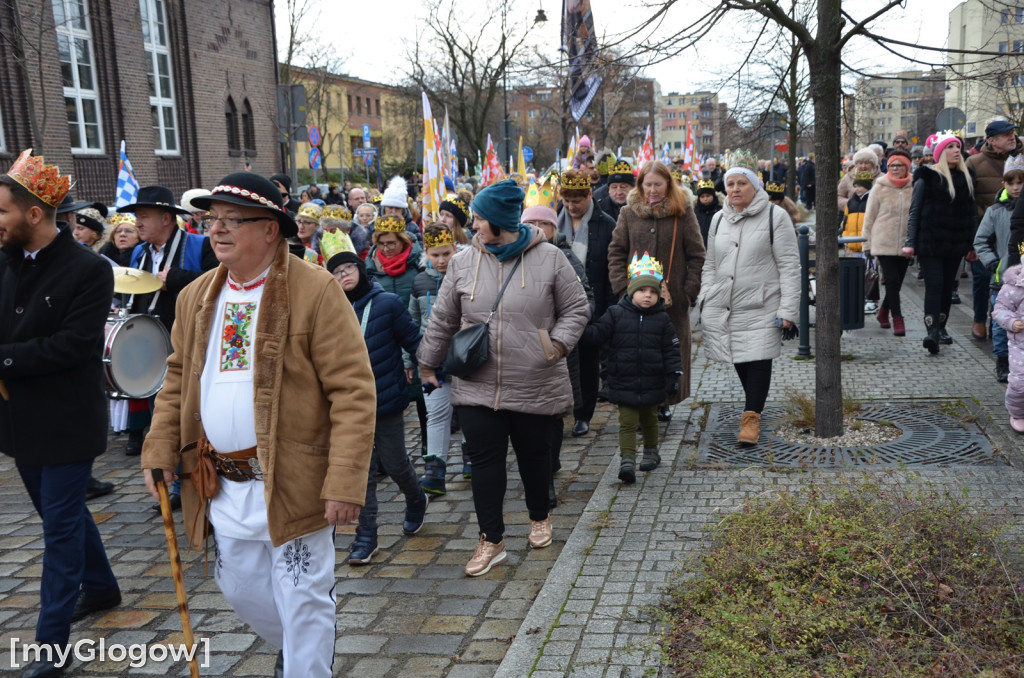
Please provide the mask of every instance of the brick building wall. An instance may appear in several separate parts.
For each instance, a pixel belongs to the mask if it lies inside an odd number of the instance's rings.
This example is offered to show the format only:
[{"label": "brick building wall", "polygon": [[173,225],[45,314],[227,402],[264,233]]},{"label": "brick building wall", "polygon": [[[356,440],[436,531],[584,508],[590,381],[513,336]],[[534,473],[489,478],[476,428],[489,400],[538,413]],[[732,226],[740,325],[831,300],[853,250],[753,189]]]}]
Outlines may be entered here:
[{"label": "brick building wall", "polygon": [[[144,47],[140,3],[136,0],[87,0],[85,4],[91,39],[93,71],[100,112],[102,147],[85,152],[73,152],[66,113],[52,0],[16,0],[0,4],[0,29],[8,34],[0,43],[0,118],[5,146],[0,152],[0,166],[6,166],[23,148],[31,147],[74,175],[76,198],[113,202],[122,139],[141,185],[162,184],[179,194],[195,186],[210,188],[225,174],[243,169],[247,159],[254,171],[267,176],[281,169],[276,122],[277,69],[272,0],[225,0],[217,3],[198,0],[162,0],[170,60],[177,139],[173,151],[156,152],[147,72],[150,57]],[[225,109],[229,95],[238,110],[233,120],[240,143],[230,149]],[[242,127],[251,120],[248,135]]]}]

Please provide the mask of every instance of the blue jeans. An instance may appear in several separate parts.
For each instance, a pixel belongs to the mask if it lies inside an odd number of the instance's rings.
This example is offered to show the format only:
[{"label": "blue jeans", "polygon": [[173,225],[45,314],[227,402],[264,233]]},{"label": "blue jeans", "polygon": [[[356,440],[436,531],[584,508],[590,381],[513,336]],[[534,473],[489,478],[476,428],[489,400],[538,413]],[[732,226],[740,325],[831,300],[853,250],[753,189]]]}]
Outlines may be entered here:
[{"label": "blue jeans", "polygon": [[91,475],[92,461],[52,466],[17,466],[18,470],[33,504],[43,523],[44,551],[40,593],[41,606],[36,629],[36,640],[41,643],[68,644],[72,614],[80,591],[89,595],[100,595],[119,590],[96,525],[85,504],[86,487]]},{"label": "blue jeans", "polygon": [[[1008,357],[1008,339],[1006,330],[997,322],[991,320],[991,326],[993,349],[993,354],[998,357]],[[993,308],[998,294],[998,289],[991,291],[990,301]]]},{"label": "blue jeans", "polygon": [[416,502],[420,499],[421,491],[415,470],[408,457],[405,445],[405,432],[403,412],[377,416],[374,437],[374,445],[369,472],[364,506],[360,510],[358,524],[365,528],[377,528],[378,505],[376,489],[378,468],[382,468],[395,482],[408,501]]}]

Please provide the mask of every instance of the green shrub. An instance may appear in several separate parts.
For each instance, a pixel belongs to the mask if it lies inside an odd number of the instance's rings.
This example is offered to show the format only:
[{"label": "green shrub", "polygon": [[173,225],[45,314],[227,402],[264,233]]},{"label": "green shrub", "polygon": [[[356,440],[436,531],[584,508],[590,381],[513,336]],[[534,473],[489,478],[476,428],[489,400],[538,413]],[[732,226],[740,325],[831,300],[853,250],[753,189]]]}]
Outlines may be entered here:
[{"label": "green shrub", "polygon": [[970,509],[965,498],[937,491],[911,491],[901,485],[864,478],[808,488],[798,495],[786,493],[741,509],[711,528],[708,547],[694,558],[695,567],[678,571],[660,608],[665,624],[659,647],[665,664],[680,676],[723,677],[984,676],[999,678],[1024,675],[1024,611],[1020,575],[1010,567],[1001,537],[1006,520]]}]

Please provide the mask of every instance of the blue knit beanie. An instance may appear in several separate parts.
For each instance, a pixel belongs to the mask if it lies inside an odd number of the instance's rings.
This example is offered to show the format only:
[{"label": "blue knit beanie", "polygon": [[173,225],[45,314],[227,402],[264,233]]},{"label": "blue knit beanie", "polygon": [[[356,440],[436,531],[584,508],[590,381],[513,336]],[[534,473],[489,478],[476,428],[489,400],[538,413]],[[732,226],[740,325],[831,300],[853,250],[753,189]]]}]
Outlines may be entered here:
[{"label": "blue knit beanie", "polygon": [[513,231],[519,231],[520,217],[525,194],[522,188],[512,179],[507,179],[488,186],[481,190],[472,200],[471,210],[491,224],[504,230]]}]

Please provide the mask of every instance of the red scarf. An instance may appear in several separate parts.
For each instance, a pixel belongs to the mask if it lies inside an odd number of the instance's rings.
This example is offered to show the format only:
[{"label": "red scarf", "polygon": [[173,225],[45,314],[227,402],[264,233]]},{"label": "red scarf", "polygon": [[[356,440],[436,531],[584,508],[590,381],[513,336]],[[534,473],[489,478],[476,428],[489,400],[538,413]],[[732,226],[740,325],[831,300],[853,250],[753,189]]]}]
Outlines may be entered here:
[{"label": "red scarf", "polygon": [[381,263],[382,269],[387,276],[391,277],[395,277],[406,273],[408,259],[411,252],[411,246],[407,246],[402,252],[393,257],[387,257],[378,249],[376,254]]}]

